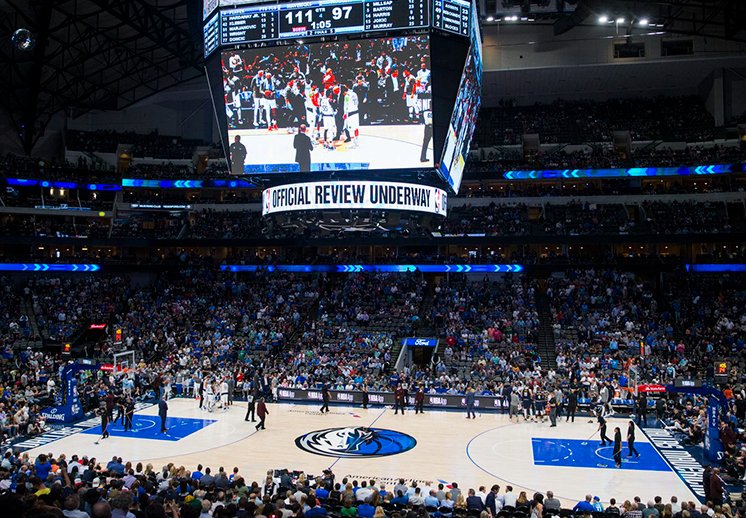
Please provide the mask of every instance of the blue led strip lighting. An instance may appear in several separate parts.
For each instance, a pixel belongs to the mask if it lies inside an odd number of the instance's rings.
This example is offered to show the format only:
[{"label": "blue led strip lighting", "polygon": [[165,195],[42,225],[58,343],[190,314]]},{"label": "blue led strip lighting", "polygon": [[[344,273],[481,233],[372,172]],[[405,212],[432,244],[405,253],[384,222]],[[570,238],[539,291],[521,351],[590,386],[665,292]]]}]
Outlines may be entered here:
[{"label": "blue led strip lighting", "polygon": [[362,272],[385,273],[397,273],[418,271],[424,273],[518,273],[524,271],[524,266],[515,264],[501,264],[451,265],[427,264],[392,265],[387,265],[222,265],[220,270],[234,272],[255,272],[260,271],[298,273],[358,273]]},{"label": "blue led strip lighting", "polygon": [[94,183],[84,184],[80,184],[75,182],[55,181],[18,178],[5,178],[7,185],[21,187],[36,187],[47,188],[68,189],[72,190],[77,189],[95,191],[121,191],[123,186],[116,184],[98,184]]},{"label": "blue led strip lighting", "polygon": [[746,264],[687,264],[686,268],[688,272],[697,273],[708,273],[731,272],[746,272]]},{"label": "blue led strip lighting", "polygon": [[518,170],[504,172],[503,177],[508,180],[538,180],[561,179],[582,179],[652,177],[712,175],[746,172],[746,164],[720,164],[718,165],[706,165],[686,167],[658,167],[636,168],[586,169],[542,170]]},{"label": "blue led strip lighting", "polygon": [[122,187],[143,187],[149,189],[203,189],[216,188],[221,189],[225,188],[232,189],[250,189],[256,186],[251,183],[241,179],[229,180],[147,180],[139,178],[122,178]]},{"label": "blue led strip lighting", "polygon": [[96,272],[100,270],[101,266],[97,264],[56,264],[34,263],[0,263],[0,271],[31,272]]}]

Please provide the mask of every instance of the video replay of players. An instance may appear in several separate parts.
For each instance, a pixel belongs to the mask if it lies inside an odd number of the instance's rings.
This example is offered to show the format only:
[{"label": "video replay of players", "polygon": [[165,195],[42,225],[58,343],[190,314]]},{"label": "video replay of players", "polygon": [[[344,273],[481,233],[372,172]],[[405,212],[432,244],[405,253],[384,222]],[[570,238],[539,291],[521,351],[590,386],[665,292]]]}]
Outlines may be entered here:
[{"label": "video replay of players", "polygon": [[429,38],[425,36],[404,37],[318,43],[224,52],[222,56],[223,81],[231,160],[233,174],[248,174],[425,168],[433,166],[433,120]]}]

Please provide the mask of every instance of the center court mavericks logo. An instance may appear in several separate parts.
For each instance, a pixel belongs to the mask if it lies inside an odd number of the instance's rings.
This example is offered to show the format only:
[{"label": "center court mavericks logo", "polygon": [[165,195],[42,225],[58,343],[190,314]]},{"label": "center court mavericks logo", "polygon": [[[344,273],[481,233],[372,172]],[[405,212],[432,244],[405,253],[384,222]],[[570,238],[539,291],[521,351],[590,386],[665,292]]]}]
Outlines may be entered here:
[{"label": "center court mavericks logo", "polygon": [[417,443],[416,439],[409,435],[391,430],[384,429],[357,427],[340,427],[314,431],[296,438],[295,443],[301,449],[307,452],[319,455],[338,458],[370,458],[394,455],[406,452],[414,448]]}]

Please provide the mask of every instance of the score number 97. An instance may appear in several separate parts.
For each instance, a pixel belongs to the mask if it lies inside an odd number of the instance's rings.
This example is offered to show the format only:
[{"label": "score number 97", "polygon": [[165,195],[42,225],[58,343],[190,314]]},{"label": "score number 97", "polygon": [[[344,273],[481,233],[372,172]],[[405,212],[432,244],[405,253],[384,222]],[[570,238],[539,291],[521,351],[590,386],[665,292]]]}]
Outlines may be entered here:
[{"label": "score number 97", "polygon": [[[314,16],[314,9],[309,9],[305,11],[301,10],[294,12],[290,12],[286,13],[285,17],[288,23],[292,25],[294,22],[300,24],[305,22],[312,23]],[[352,11],[352,6],[333,7],[331,11],[333,20],[336,21],[349,19]]]}]

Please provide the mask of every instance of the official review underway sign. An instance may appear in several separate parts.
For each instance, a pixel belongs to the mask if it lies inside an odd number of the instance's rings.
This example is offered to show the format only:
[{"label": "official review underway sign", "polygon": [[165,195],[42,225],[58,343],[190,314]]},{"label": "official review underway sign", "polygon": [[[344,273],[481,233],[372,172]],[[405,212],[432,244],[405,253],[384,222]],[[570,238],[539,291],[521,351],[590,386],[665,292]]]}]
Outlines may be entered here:
[{"label": "official review underway sign", "polygon": [[406,183],[363,181],[335,181],[292,184],[268,188],[263,193],[263,215],[270,215],[290,211],[313,210],[336,210],[359,209],[413,211],[430,213],[443,216],[447,215],[447,193],[443,190],[435,187]]}]

